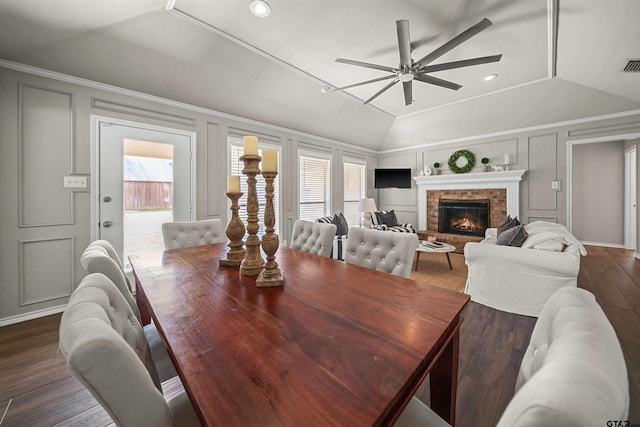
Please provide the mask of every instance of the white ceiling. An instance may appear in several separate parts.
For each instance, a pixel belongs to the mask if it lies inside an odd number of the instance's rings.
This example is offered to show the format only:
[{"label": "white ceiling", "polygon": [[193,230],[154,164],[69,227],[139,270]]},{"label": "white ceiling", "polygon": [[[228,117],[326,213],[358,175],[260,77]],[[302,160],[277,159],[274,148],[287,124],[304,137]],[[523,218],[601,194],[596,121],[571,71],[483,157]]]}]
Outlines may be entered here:
[{"label": "white ceiling", "polygon": [[[0,58],[110,84],[378,150],[499,131],[640,108],[640,74],[621,73],[627,59],[640,58],[640,2],[636,0],[559,0],[557,7],[555,0],[393,0],[268,0],[273,10],[268,18],[253,17],[248,8],[249,0],[177,0],[169,5],[163,0],[5,0],[0,2]],[[395,20],[408,18],[415,61],[486,17],[494,24],[438,59],[432,64],[502,53],[501,62],[439,72],[432,75],[463,85],[457,92],[414,80],[412,105],[405,106],[401,85],[394,86],[368,105],[362,104],[389,81],[365,85],[344,91],[320,92],[323,86],[337,87],[384,76],[385,72],[334,62],[339,57],[396,67],[399,63]],[[486,74],[497,73],[499,78],[487,83],[481,80]],[[557,46],[553,39],[554,19],[558,18]],[[557,75],[551,76],[555,54]]]}]

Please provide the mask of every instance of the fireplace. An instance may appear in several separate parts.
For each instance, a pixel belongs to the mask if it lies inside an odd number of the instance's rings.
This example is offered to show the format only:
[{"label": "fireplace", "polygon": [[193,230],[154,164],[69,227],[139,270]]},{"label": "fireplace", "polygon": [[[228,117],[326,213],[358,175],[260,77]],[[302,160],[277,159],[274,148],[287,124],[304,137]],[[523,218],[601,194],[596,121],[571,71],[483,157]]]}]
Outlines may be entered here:
[{"label": "fireplace", "polygon": [[438,208],[438,232],[443,233],[471,236],[484,236],[485,231],[489,224],[489,218],[490,206],[489,199],[464,200],[454,199],[439,199]]}]

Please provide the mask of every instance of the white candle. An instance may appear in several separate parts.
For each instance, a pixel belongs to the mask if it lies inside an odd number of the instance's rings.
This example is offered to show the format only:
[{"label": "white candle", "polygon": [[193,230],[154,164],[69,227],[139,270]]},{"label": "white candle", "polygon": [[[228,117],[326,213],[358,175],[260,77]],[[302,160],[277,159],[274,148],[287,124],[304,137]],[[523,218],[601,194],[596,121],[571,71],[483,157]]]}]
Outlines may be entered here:
[{"label": "white candle", "polygon": [[258,138],[255,136],[245,136],[244,138],[243,136],[244,150],[244,155],[258,155]]},{"label": "white candle", "polygon": [[232,193],[239,193],[240,191],[240,176],[228,176],[227,181],[227,192]]},{"label": "white candle", "polygon": [[510,165],[511,163],[510,154],[505,154],[504,157],[504,164],[506,165]]},{"label": "white candle", "polygon": [[262,166],[263,172],[278,172],[278,161],[277,163],[278,155],[278,151],[273,149],[264,149],[262,152]]}]

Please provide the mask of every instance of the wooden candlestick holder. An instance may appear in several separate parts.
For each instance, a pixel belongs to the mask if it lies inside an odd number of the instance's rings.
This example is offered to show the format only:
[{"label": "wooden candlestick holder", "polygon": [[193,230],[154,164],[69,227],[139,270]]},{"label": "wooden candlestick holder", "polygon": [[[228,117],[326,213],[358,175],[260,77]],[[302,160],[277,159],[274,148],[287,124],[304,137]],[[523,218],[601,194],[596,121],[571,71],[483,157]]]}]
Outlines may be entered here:
[{"label": "wooden candlestick holder", "polygon": [[274,188],[273,183],[278,172],[263,172],[262,174],[265,180],[265,193],[266,203],[264,215],[264,222],[266,231],[262,238],[262,248],[266,255],[266,263],[264,269],[257,278],[256,283],[257,287],[271,287],[284,285],[284,278],[274,258],[279,246],[279,236],[274,232],[275,218],[273,203]]},{"label": "wooden candlestick holder", "polygon": [[226,255],[226,259],[220,259],[220,265],[222,266],[239,267],[245,257],[244,243],[242,239],[245,233],[245,226],[238,214],[239,206],[238,202],[240,198],[244,193],[240,192],[227,192],[226,195],[231,201],[231,207],[230,209],[232,213],[231,218],[226,229],[226,235],[229,240],[228,246],[230,249]]},{"label": "wooden candlestick holder", "polygon": [[245,256],[240,266],[240,274],[246,276],[258,276],[264,265],[264,260],[261,255],[260,250],[260,239],[256,236],[259,229],[258,220],[259,207],[256,186],[256,175],[260,174],[259,164],[262,158],[257,155],[245,155],[239,158],[244,162],[243,174],[247,176],[248,193],[247,194],[247,228],[248,236],[245,243],[246,249]]}]

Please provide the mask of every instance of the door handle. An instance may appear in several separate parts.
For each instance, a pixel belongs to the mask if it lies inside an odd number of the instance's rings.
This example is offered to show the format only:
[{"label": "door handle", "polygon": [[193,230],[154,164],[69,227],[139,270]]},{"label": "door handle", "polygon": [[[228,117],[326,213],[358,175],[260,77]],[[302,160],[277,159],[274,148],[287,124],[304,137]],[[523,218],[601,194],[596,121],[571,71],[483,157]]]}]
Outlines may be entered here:
[{"label": "door handle", "polygon": [[111,221],[104,221],[103,224],[104,227],[107,228],[111,227],[113,225]]},{"label": "door handle", "polygon": [[110,196],[105,196],[103,199],[103,201],[107,203],[110,202],[112,201],[110,200],[112,200]]}]

